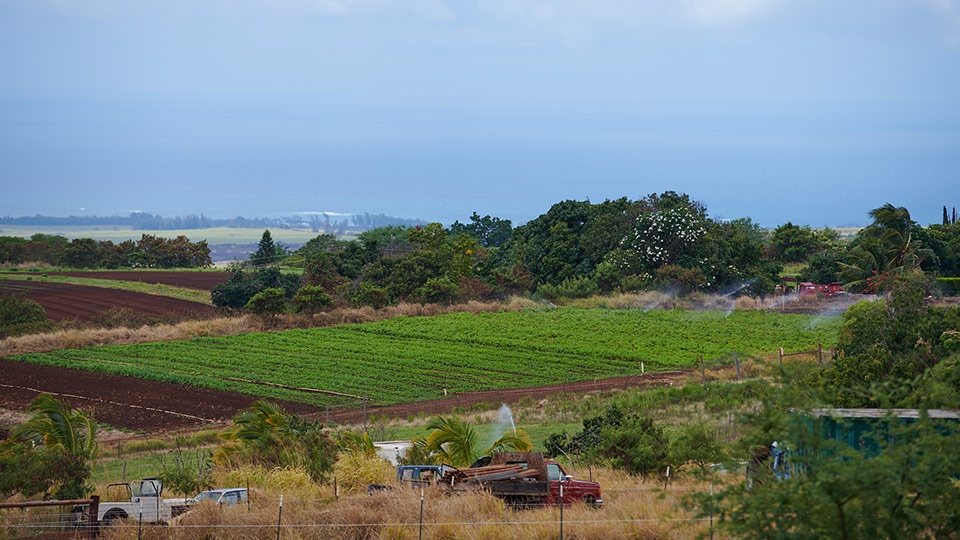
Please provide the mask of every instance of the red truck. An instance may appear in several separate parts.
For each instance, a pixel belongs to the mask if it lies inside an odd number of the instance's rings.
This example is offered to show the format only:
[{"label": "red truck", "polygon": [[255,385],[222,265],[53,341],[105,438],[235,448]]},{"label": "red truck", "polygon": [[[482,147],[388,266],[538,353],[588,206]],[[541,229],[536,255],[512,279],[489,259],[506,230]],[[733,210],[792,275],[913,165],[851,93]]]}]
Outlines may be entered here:
[{"label": "red truck", "polygon": [[557,462],[544,458],[541,452],[499,452],[475,462],[470,468],[448,470],[440,480],[441,487],[449,491],[488,490],[494,495],[505,500],[511,507],[559,504],[561,491],[564,505],[580,501],[599,508],[602,504],[601,489],[597,482],[573,479]]}]

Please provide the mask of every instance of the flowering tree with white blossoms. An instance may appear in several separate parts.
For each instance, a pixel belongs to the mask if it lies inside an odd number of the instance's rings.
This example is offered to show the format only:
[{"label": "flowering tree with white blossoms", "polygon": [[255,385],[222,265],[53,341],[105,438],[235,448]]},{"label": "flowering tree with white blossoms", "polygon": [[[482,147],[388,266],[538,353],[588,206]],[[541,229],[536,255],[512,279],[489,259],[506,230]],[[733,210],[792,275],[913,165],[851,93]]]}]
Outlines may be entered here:
[{"label": "flowering tree with white blossoms", "polygon": [[623,275],[635,275],[643,273],[652,273],[658,268],[668,265],[678,265],[686,267],[698,266],[699,256],[706,233],[705,217],[690,212],[687,208],[673,208],[640,214],[632,230],[621,240],[619,249],[611,254],[612,260],[618,264]]}]

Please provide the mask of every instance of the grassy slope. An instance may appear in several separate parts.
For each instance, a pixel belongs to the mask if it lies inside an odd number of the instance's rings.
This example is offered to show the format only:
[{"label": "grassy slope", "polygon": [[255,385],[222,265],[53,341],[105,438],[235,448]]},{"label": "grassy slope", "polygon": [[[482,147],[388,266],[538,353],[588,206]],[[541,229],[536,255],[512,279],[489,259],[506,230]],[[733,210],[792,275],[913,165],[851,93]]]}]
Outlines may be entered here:
[{"label": "grassy slope", "polygon": [[366,324],[132,345],[100,347],[16,356],[15,360],[82,368],[229,390],[320,405],[342,403],[353,399],[260,385],[229,379],[237,378],[365,396],[382,405],[439,398],[447,392],[514,388],[638,374],[643,363],[646,371],[694,367],[700,354],[708,361],[727,358],[735,351],[743,358],[750,355],[772,355],[778,346],[791,351],[834,345],[839,318],[757,312],[651,311],[563,308],[548,310],[477,314],[461,313],[431,317],[399,318]]},{"label": "grassy slope", "polygon": [[176,287],[162,284],[152,284],[136,281],[85,278],[62,276],[39,275],[35,273],[1,273],[0,280],[26,280],[40,282],[48,282],[63,283],[117,289],[169,297],[200,303],[213,306],[209,291]]}]

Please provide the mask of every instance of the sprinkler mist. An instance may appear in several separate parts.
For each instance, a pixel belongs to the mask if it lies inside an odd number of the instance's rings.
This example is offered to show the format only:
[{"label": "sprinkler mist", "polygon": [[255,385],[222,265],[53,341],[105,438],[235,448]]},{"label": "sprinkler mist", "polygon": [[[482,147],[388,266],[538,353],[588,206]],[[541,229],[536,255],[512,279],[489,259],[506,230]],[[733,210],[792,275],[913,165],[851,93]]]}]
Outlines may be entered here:
[{"label": "sprinkler mist", "polygon": [[505,426],[508,422],[512,431],[516,432],[516,429],[513,416],[512,411],[508,405],[502,404],[499,409],[498,416],[498,423]]},{"label": "sprinkler mist", "polygon": [[491,446],[500,438],[505,435],[511,430],[516,434],[516,428],[513,417],[512,410],[506,404],[502,404],[498,411],[497,421],[490,434],[490,439],[488,442]]}]

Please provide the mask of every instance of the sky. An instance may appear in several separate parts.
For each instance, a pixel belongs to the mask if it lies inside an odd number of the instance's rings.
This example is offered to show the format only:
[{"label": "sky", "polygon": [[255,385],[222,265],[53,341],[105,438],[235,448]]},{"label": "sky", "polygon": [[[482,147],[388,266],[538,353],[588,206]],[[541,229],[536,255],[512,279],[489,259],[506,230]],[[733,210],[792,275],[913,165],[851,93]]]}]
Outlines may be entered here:
[{"label": "sky", "polygon": [[636,199],[671,189],[702,202],[713,219],[749,218],[767,228],[786,223],[836,227],[867,225],[869,211],[886,203],[906,207],[920,224],[940,223],[943,206],[960,208],[960,0],[215,0],[0,0],[0,215],[124,215],[138,210],[166,216],[187,215],[266,217],[301,212],[368,213],[439,222],[468,221],[473,211],[523,224],[564,200]]}]

